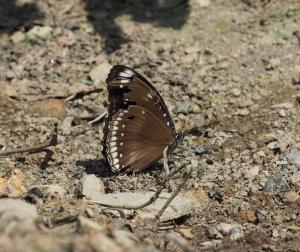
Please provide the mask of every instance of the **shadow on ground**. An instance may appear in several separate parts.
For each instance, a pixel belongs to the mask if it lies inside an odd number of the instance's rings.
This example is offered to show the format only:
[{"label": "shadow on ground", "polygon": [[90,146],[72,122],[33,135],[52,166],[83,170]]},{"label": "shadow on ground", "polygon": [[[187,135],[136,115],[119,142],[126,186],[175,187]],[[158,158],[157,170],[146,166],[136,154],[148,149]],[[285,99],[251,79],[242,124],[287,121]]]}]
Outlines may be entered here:
[{"label": "shadow on ground", "polygon": [[0,0],[0,33],[11,33],[21,26],[22,26],[35,20],[43,18],[44,15],[39,10],[36,4],[33,3],[17,4],[16,0]]},{"label": "shadow on ground", "polygon": [[189,14],[189,5],[188,0],[143,0],[145,1],[137,0],[84,0],[85,8],[88,13],[88,18],[94,27],[95,31],[105,38],[104,50],[108,53],[111,53],[120,48],[121,45],[131,40],[127,37],[126,37],[116,22],[116,18],[125,14],[130,15],[133,21],[150,23],[162,27],[168,27],[178,29],[184,24]]}]

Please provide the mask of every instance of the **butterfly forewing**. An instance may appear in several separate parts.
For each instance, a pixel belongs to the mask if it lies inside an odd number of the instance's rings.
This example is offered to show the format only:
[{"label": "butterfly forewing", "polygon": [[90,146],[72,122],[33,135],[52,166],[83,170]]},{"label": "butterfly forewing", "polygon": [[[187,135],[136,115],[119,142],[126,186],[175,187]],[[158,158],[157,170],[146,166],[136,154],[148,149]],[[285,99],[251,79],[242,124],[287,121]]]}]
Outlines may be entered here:
[{"label": "butterfly forewing", "polygon": [[171,117],[163,100],[156,89],[143,77],[128,67],[118,65],[113,67],[108,76],[107,81],[109,96],[108,116],[105,122],[103,143],[104,147],[104,154],[111,168],[114,172],[124,170],[140,171],[146,168],[152,163],[161,158],[164,148],[168,146],[171,152],[176,146],[175,128]]}]

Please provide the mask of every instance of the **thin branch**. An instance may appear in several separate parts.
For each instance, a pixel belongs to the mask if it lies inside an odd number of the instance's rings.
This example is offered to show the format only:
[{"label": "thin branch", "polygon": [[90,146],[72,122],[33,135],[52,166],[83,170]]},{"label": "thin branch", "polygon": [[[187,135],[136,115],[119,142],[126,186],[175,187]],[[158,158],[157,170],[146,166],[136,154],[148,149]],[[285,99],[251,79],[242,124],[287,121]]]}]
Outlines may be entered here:
[{"label": "thin branch", "polygon": [[155,217],[157,220],[161,217],[163,213],[170,204],[172,201],[178,194],[184,185],[186,184],[190,177],[192,173],[192,169],[190,169],[188,173],[186,175],[183,181],[182,182],[176,189],[171,196],[165,203],[163,207],[161,209],[156,215]]},{"label": "thin branch", "polygon": [[[163,151],[163,164],[165,172],[165,175],[168,176],[170,172],[168,164],[168,145]],[[171,188],[172,191],[175,191],[176,188],[172,180],[170,178],[169,184]]]},{"label": "thin branch", "polygon": [[105,207],[116,209],[126,209],[130,210],[141,209],[153,203],[159,196],[162,191],[165,187],[166,184],[173,176],[174,175],[180,171],[181,171],[184,166],[185,165],[182,165],[173,171],[167,176],[165,178],[158,189],[157,190],[149,200],[148,200],[144,203],[140,205],[134,206],[127,205],[127,203],[126,203],[123,205],[116,204],[116,205],[109,204],[105,204],[97,201],[88,201],[88,204],[96,204]]},{"label": "thin branch", "polygon": [[98,92],[100,92],[104,89],[98,88],[92,88],[94,89],[86,90],[82,90],[71,95],[67,97],[66,96],[66,101],[69,101],[77,99],[83,97],[83,96]]},{"label": "thin branch", "polygon": [[96,122],[101,121],[104,117],[105,119],[105,117],[107,114],[107,112],[106,112],[102,113],[102,114],[98,116],[94,119],[88,122],[89,125],[91,125]]},{"label": "thin branch", "polygon": [[53,132],[51,134],[50,139],[49,139],[42,143],[34,146],[21,148],[0,152],[0,156],[6,156],[18,153],[30,152],[34,152],[42,150],[51,146],[53,146],[57,145],[58,141],[57,140],[57,123],[56,125],[55,123]]}]

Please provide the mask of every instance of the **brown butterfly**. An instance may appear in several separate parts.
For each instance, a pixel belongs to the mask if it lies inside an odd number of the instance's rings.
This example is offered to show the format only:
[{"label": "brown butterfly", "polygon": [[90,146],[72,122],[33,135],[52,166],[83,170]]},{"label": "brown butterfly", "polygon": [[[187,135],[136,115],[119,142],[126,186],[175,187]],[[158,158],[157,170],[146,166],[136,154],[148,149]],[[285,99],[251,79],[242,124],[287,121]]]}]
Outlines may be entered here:
[{"label": "brown butterfly", "polygon": [[169,112],[162,98],[153,85],[142,76],[128,67],[121,65],[115,65],[111,70],[106,80],[109,95],[108,96],[109,105],[108,108],[108,115],[105,121],[104,132],[104,136],[102,140],[103,148],[103,153],[112,171],[117,172],[128,170],[135,172],[142,171],[158,160],[163,156],[163,150],[168,146],[168,153],[172,152],[182,138],[182,133],[176,133],[175,127]]}]

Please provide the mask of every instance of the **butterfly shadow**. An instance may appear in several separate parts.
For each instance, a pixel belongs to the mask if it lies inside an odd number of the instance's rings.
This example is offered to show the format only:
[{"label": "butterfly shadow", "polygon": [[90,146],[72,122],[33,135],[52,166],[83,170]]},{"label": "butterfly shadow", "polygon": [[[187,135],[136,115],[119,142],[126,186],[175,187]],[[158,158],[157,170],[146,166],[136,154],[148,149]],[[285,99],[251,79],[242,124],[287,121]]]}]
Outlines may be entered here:
[{"label": "butterfly shadow", "polygon": [[157,26],[176,29],[180,29],[186,21],[190,11],[189,4],[189,0],[146,0],[142,1],[138,0],[82,0],[88,15],[88,19],[93,26],[96,32],[105,38],[104,49],[107,53],[111,53],[120,48],[122,44],[126,43],[130,41],[127,33],[127,37],[117,22],[117,20],[120,16],[129,15],[133,21],[143,23],[151,23]]},{"label": "butterfly shadow", "polygon": [[20,27],[25,25],[30,22],[40,19],[44,17],[44,14],[40,11],[35,3],[27,3],[21,4],[23,5],[18,4],[16,0],[0,0],[0,34],[3,33],[11,33],[13,32]]},{"label": "butterfly shadow", "polygon": [[107,167],[107,165],[105,159],[91,160],[80,160],[76,161],[76,166],[80,166],[84,168],[86,173],[89,174],[94,174],[99,177],[111,177],[114,175]]}]

